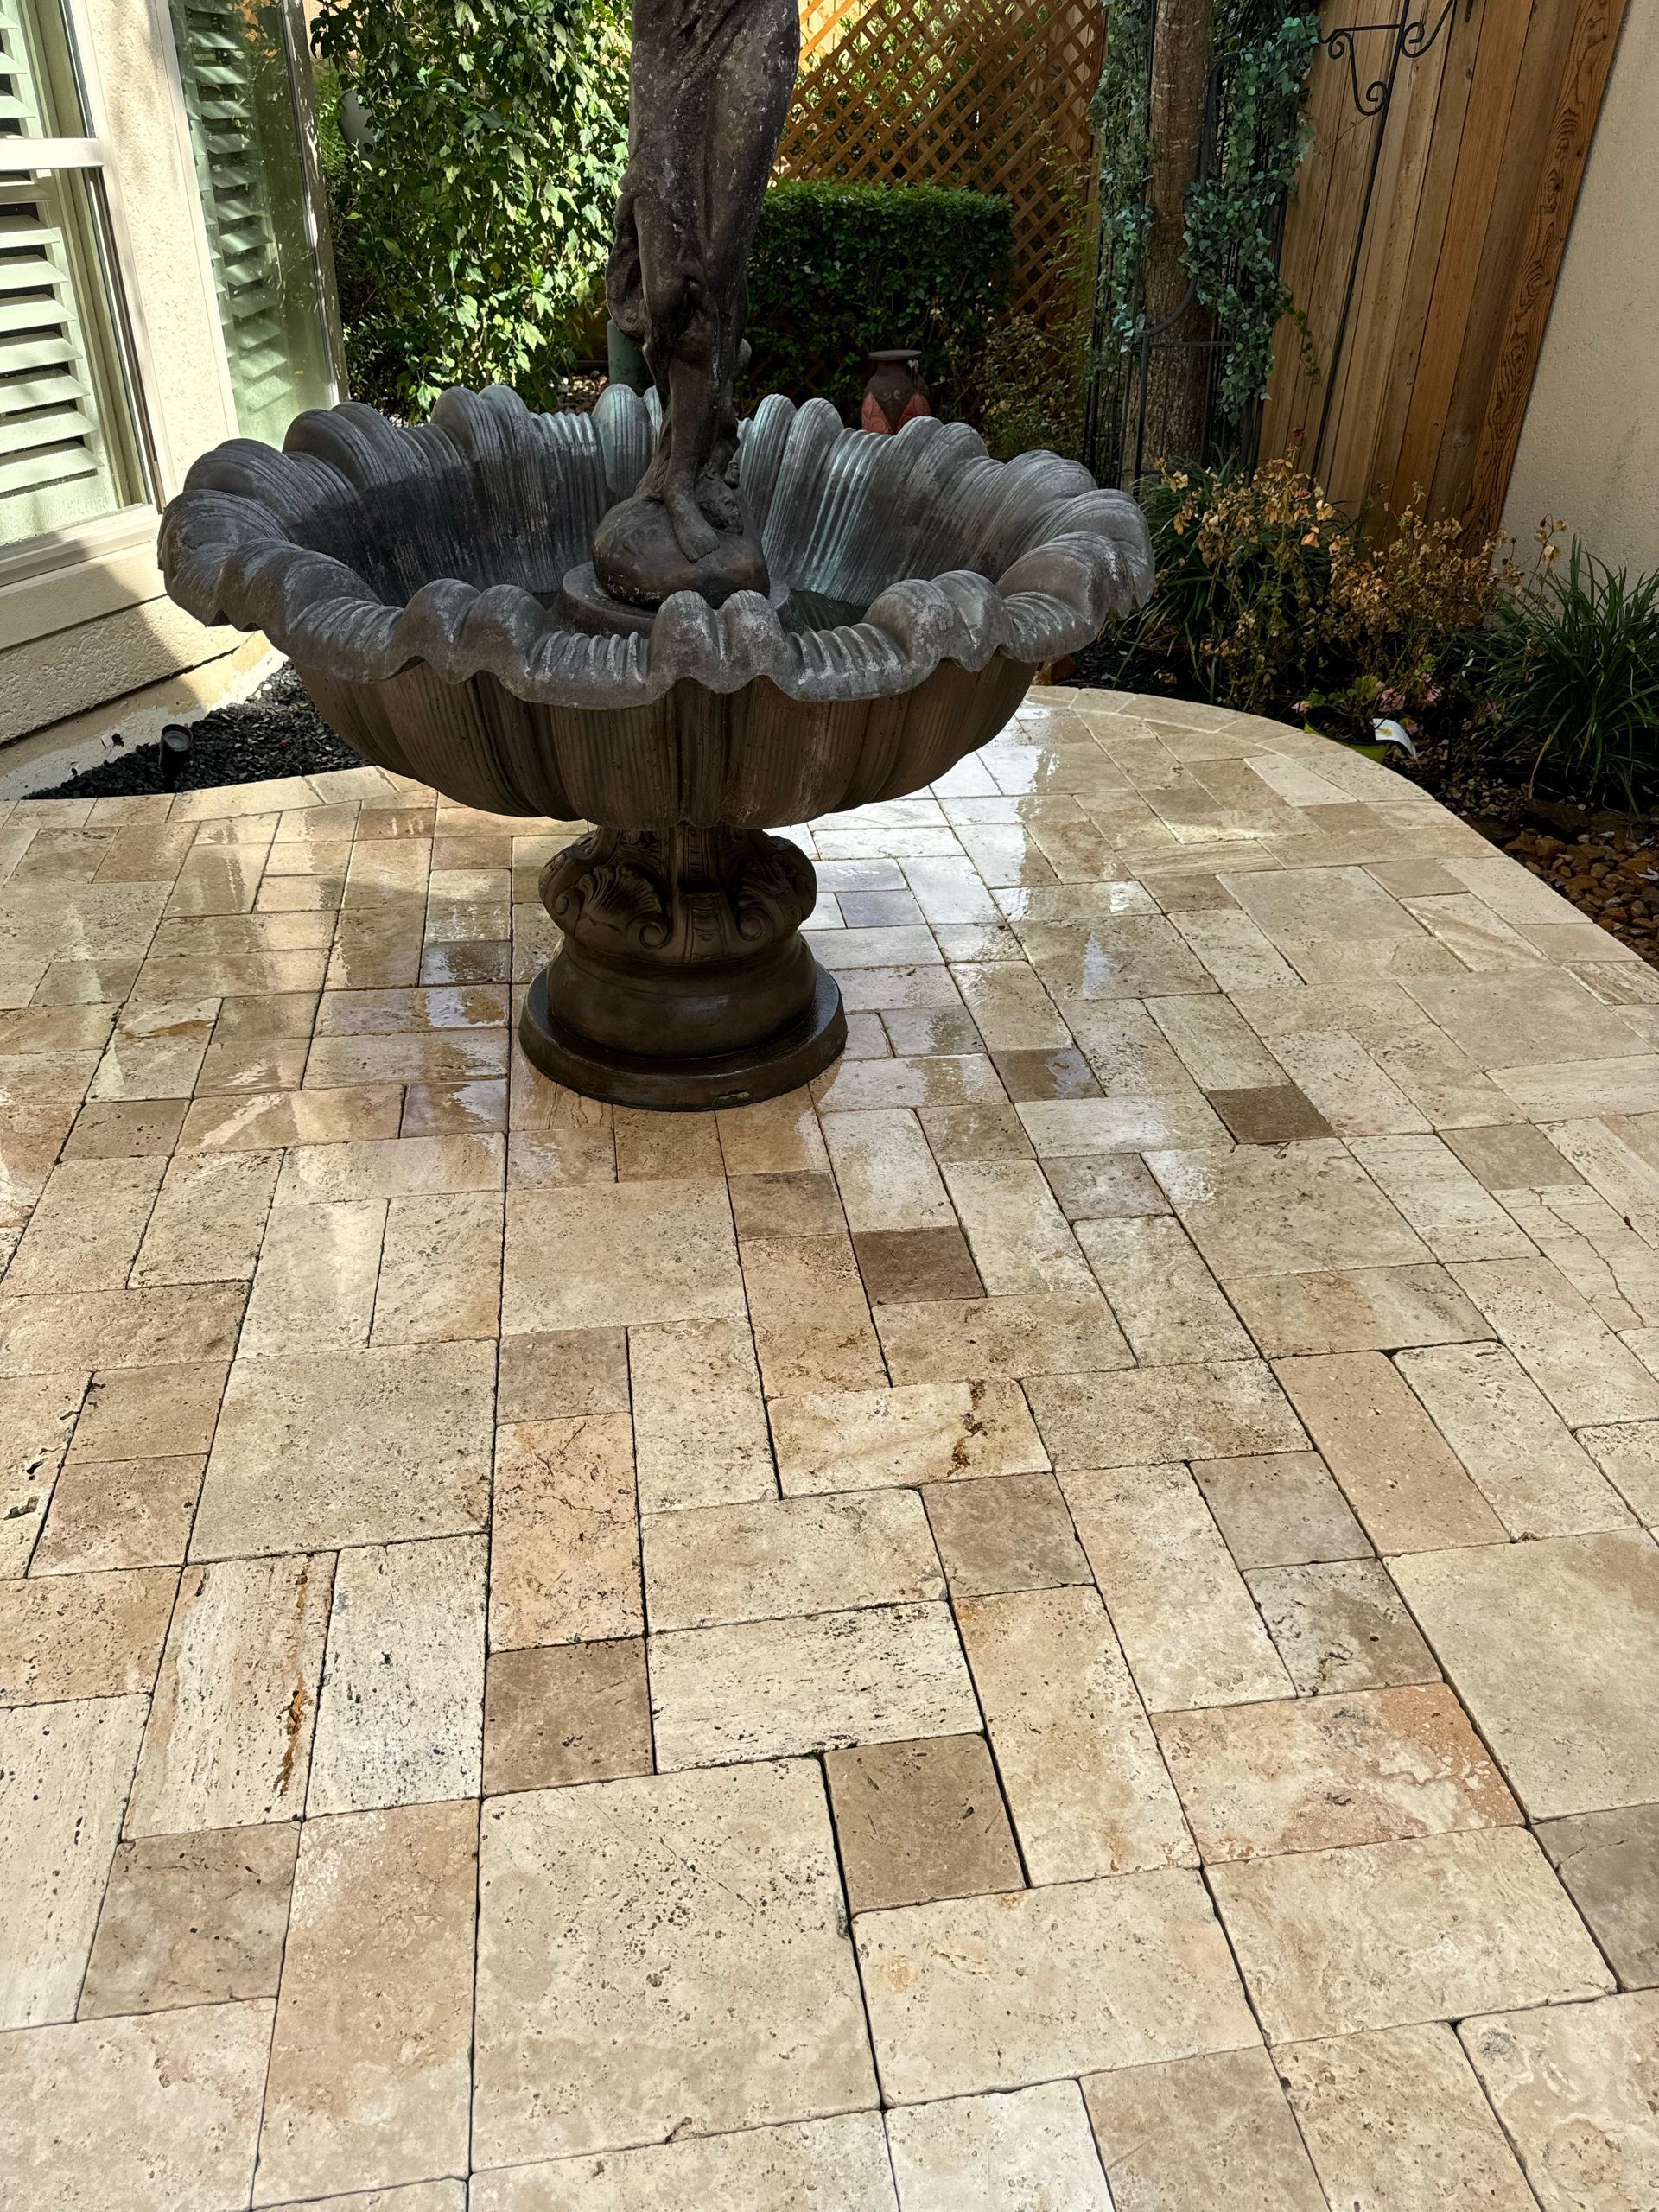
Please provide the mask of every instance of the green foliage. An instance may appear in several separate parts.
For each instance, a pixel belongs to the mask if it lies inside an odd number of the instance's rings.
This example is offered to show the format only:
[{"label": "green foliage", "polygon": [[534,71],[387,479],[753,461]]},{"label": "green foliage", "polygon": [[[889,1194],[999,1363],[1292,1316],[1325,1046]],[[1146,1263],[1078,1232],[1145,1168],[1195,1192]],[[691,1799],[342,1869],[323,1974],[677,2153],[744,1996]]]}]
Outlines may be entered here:
[{"label": "green foliage", "polygon": [[1010,315],[989,331],[976,365],[975,377],[981,425],[990,453],[1001,461],[1038,448],[1078,459],[1083,453],[1095,244],[1089,201],[1080,179],[1063,181],[1062,203],[1066,217],[1061,237],[1045,262],[1043,308],[1040,312]]},{"label": "green foliage", "polygon": [[1152,224],[1149,102],[1155,0],[1116,0],[1108,16],[1103,71],[1090,111],[1101,153],[1099,200],[1103,242],[1101,320],[1104,350],[1122,355],[1134,352],[1144,334],[1143,286],[1145,251]]},{"label": "green foliage", "polygon": [[1586,804],[1612,802],[1638,811],[1659,803],[1659,573],[1631,578],[1594,560],[1575,538],[1564,574],[1548,556],[1528,587],[1504,596],[1478,644],[1475,678],[1493,704],[1503,745],[1553,785]]},{"label": "green foliage", "polygon": [[1318,673],[1315,642],[1322,608],[1329,599],[1336,548],[1352,535],[1352,525],[1307,478],[1281,461],[1242,474],[1232,467],[1160,469],[1140,488],[1152,536],[1156,576],[1154,598],[1117,639],[1128,671],[1156,667],[1181,691],[1248,712],[1267,713],[1303,698]]},{"label": "green foliage", "polygon": [[1074,459],[1081,457],[1084,428],[1085,383],[1089,340],[1088,323],[1079,315],[1020,315],[1010,317],[990,333],[977,364],[976,381],[982,394],[982,425],[988,448],[995,458],[1006,461],[1031,449],[1048,450]]},{"label": "green foliage", "polygon": [[[1211,312],[1223,350],[1216,404],[1222,421],[1236,422],[1266,385],[1277,320],[1293,303],[1278,270],[1279,209],[1308,144],[1300,105],[1306,76],[1319,35],[1319,14],[1292,0],[1217,0],[1216,48],[1229,61],[1226,120],[1212,175],[1195,184],[1187,199],[1185,260],[1201,304]],[[1102,149],[1103,322],[1106,351],[1120,357],[1134,353],[1145,334],[1144,264],[1151,223],[1150,86],[1156,0],[1115,0],[1109,14],[1105,60],[1092,114]]]},{"label": "green foliage", "polygon": [[855,412],[870,370],[866,356],[872,350],[917,345],[939,412],[961,405],[971,363],[1006,302],[1013,226],[1007,201],[985,194],[923,185],[889,187],[806,179],[774,184],[766,195],[749,269],[747,336],[753,355],[741,400],[747,408],[766,391],[779,390],[797,399],[824,395],[847,416]]},{"label": "green foliage", "polygon": [[398,412],[422,411],[449,384],[514,383],[533,402],[550,405],[569,354],[567,326],[589,299],[606,261],[626,137],[626,0],[324,0],[313,35],[319,52],[369,113],[373,143],[350,148],[330,125],[323,150],[332,188],[334,239],[353,388],[359,396]]},{"label": "green foliage", "polygon": [[1330,734],[1366,740],[1377,716],[1395,716],[1415,734],[1447,699],[1470,661],[1472,635],[1513,585],[1514,570],[1493,569],[1491,543],[1469,544],[1455,522],[1427,523],[1416,500],[1400,516],[1374,515],[1368,530],[1340,512],[1311,478],[1281,460],[1244,473],[1230,467],[1162,470],[1142,488],[1158,570],[1154,599],[1116,640],[1128,688],[1155,689],[1160,683],[1234,709],[1304,719]]},{"label": "green foliage", "polygon": [[1226,131],[1216,175],[1195,186],[1188,200],[1185,253],[1200,302],[1214,314],[1225,348],[1217,395],[1217,411],[1224,421],[1237,420],[1254,399],[1264,395],[1272,362],[1274,327],[1292,300],[1278,267],[1279,212],[1309,141],[1300,109],[1302,89],[1319,35],[1318,14],[1294,14],[1242,32],[1233,67]]}]

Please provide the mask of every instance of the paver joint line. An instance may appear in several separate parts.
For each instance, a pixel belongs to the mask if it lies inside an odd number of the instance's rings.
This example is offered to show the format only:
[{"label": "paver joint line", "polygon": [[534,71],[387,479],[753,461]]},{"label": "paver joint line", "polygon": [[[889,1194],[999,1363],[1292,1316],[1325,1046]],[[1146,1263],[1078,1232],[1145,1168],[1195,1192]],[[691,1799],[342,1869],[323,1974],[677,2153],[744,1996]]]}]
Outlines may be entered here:
[{"label": "paver joint line", "polygon": [[914,800],[795,833],[820,867],[813,937],[844,987],[848,1052],[807,1091],[703,1117],[611,1110],[533,1075],[512,1039],[518,998],[547,951],[534,877],[583,826],[486,817],[373,769],[168,801],[18,802],[0,829],[0,2088],[24,2163],[0,2202],[210,2212],[230,2202],[458,2212],[468,2169],[475,2212],[620,2212],[705,2201],[741,2212],[999,2212],[1026,2202],[1169,2212],[1467,2196],[1500,2212],[1616,2212],[1659,2197],[1659,977],[1616,944],[1551,928],[1554,897],[1399,777],[1299,730],[1162,700],[1039,689],[1001,736]]}]

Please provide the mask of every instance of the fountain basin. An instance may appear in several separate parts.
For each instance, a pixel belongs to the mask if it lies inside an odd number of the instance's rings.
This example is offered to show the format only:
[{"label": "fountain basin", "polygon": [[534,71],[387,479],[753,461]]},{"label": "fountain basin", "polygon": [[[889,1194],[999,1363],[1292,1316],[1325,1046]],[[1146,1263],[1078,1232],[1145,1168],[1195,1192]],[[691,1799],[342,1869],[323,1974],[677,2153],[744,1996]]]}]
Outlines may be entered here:
[{"label": "fountain basin", "polygon": [[613,385],[591,416],[535,416],[507,389],[445,393],[429,423],[407,429],[354,403],[297,417],[281,451],[238,439],[200,459],[163,519],[160,556],[170,595],[203,621],[262,630],[290,658],[324,717],[366,757],[487,811],[586,820],[601,827],[549,864],[543,893],[566,944],[532,991],[520,1033],[532,1060],[572,1088],[643,1106],[710,1106],[789,1089],[829,1062],[845,1035],[837,993],[798,933],[816,897],[810,862],[768,830],[922,788],[1004,727],[1042,664],[1080,646],[1146,598],[1153,573],[1145,523],[1135,504],[1052,454],[996,463],[968,427],[920,418],[891,438],[845,429],[829,403],[767,398],[743,431],[738,476],[774,582],[772,597],[740,592],[717,609],[689,591],[666,600],[645,635],[588,635],[560,611],[565,581],[586,565],[601,516],[634,490],[652,448],[656,404]]}]

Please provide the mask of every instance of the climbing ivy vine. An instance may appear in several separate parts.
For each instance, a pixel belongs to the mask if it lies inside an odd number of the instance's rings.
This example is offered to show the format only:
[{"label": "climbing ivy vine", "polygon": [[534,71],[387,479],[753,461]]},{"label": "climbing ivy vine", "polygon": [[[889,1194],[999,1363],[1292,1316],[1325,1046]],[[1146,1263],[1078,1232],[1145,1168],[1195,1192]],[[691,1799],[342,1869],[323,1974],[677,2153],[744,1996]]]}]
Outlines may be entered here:
[{"label": "climbing ivy vine", "polygon": [[[1277,266],[1278,211],[1309,142],[1301,107],[1305,80],[1319,35],[1319,16],[1290,0],[1217,0],[1215,43],[1227,71],[1224,129],[1210,175],[1190,190],[1186,211],[1185,259],[1200,303],[1212,314],[1224,351],[1216,403],[1222,419],[1235,420],[1263,390],[1271,365],[1273,329],[1292,300]],[[1106,351],[1132,353],[1145,334],[1144,262],[1152,219],[1149,105],[1156,0],[1113,0],[1103,73],[1093,107],[1102,156],[1100,205],[1104,238],[1102,327]]]}]

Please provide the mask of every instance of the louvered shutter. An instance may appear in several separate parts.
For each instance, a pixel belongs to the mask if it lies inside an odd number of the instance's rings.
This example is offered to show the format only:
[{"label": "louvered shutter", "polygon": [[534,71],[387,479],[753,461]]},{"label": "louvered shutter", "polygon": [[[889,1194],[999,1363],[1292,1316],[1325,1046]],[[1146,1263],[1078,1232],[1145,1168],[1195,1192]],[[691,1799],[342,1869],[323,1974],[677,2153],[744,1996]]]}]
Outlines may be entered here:
[{"label": "louvered shutter", "polygon": [[276,438],[300,407],[327,401],[328,392],[319,307],[308,242],[296,229],[302,190],[295,122],[277,9],[242,0],[171,0],[176,47],[238,422],[245,434]]},{"label": "louvered shutter", "polygon": [[[118,503],[96,394],[90,335],[84,327],[73,241],[79,180],[73,173],[41,172],[0,179],[0,540],[13,542],[105,512]],[[19,0],[0,0],[0,134],[15,142],[48,134],[24,33]]]}]

